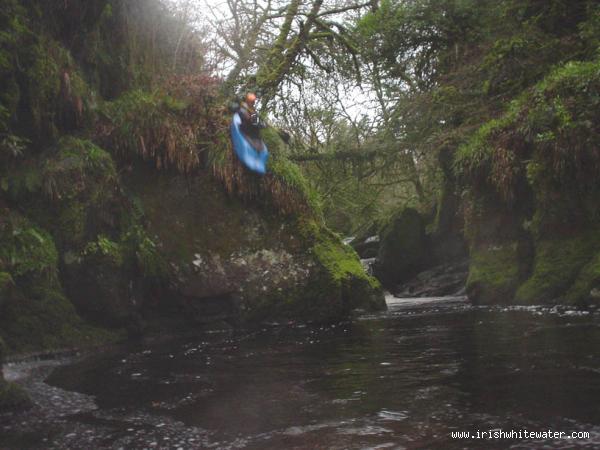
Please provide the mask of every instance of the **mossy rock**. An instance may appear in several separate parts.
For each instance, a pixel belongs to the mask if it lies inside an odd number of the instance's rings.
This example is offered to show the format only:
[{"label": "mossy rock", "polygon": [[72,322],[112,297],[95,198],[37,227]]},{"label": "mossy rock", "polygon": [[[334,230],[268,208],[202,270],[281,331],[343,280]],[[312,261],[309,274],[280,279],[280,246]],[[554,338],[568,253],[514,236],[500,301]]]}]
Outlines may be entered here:
[{"label": "mossy rock", "polygon": [[116,334],[88,326],[82,320],[77,314],[73,306],[57,287],[49,286],[42,280],[27,280],[27,290],[17,290],[2,308],[2,313],[0,317],[0,332],[11,352],[22,353],[63,348],[91,346],[96,345],[116,339]]},{"label": "mossy rock", "polygon": [[250,205],[235,197],[228,197],[218,183],[205,173],[195,177],[187,177],[165,172],[154,175],[155,183],[148,185],[144,169],[140,166],[128,179],[129,189],[137,193],[145,211],[151,236],[156,236],[157,245],[172,269],[171,279],[176,298],[181,297],[185,307],[202,310],[201,304],[221,299],[224,310],[230,308],[226,305],[239,304],[241,319],[251,322],[280,318],[311,320],[328,320],[344,317],[352,308],[359,307],[369,310],[371,303],[383,307],[383,298],[377,281],[366,275],[354,251],[341,243],[340,238],[324,228],[316,218],[306,215],[299,219],[283,215],[263,204]]},{"label": "mossy rock", "polygon": [[96,237],[100,230],[114,228],[118,223],[119,208],[114,205],[118,203],[117,195],[119,182],[115,165],[110,154],[90,141],[64,135],[50,154],[46,156],[42,164],[43,194],[52,201],[52,210],[48,211],[45,203],[36,209],[41,210],[40,219],[48,223],[57,239],[59,246],[63,249],[81,248],[86,242]]},{"label": "mossy rock", "polygon": [[[18,24],[18,41],[13,44],[14,63],[10,70],[19,79],[20,97],[18,120],[14,127],[21,130],[38,143],[44,143],[56,140],[62,132],[80,129],[91,122],[93,106],[93,94],[85,81],[81,71],[68,49],[57,40],[38,29],[27,29],[35,20],[35,13],[30,14],[29,18],[24,17],[10,21]],[[29,7],[30,12],[38,9]]]},{"label": "mossy rock", "polygon": [[0,412],[11,410],[19,410],[26,409],[34,405],[25,390],[16,384],[7,382],[0,377]]},{"label": "mossy rock", "polygon": [[511,304],[519,279],[519,263],[518,246],[515,241],[501,244],[482,246],[471,250],[469,272],[466,284],[467,294],[473,303],[484,304]]},{"label": "mossy rock", "polygon": [[120,265],[109,257],[92,257],[65,266],[63,275],[66,292],[81,316],[92,323],[113,327],[124,326],[137,308],[130,298],[129,286],[133,277],[126,267]]},{"label": "mossy rock", "polygon": [[315,257],[318,264],[322,266],[324,270],[326,282],[335,288],[334,292],[339,290],[343,309],[347,311],[357,308],[376,310],[385,308],[381,286],[378,280],[366,274],[357,254],[352,247],[343,243],[340,238],[324,226],[319,232],[317,242],[312,248],[312,253]]},{"label": "mossy rock", "polygon": [[123,203],[119,195],[119,182],[115,165],[110,154],[88,140],[76,138],[72,136],[63,136],[56,144],[43,152],[35,163],[28,163],[6,175],[4,179],[11,202],[21,204],[33,221],[43,225],[53,236],[59,249],[81,247],[89,240],[94,238],[103,228],[117,228]]},{"label": "mossy rock", "polygon": [[600,303],[600,253],[597,253],[580,271],[575,281],[565,295],[565,300],[570,304],[584,305],[591,303],[597,304]]},{"label": "mossy rock", "polygon": [[396,215],[382,230],[378,255],[378,261],[375,267],[375,274],[385,287],[392,287],[416,274],[432,263],[430,248],[425,228],[425,223],[421,215],[414,208],[406,208]]},{"label": "mossy rock", "polygon": [[45,178],[51,178],[51,186],[48,186],[46,194],[51,197],[59,199],[72,198],[83,193],[93,201],[98,200],[98,196],[102,195],[101,189],[115,184],[117,176],[115,165],[110,154],[89,140],[77,138],[73,136],[63,136],[56,145],[54,153],[45,159],[43,167],[43,174]]},{"label": "mossy rock", "polygon": [[[573,302],[581,299],[581,294],[577,292],[583,288],[586,279],[593,281],[595,267],[592,260],[600,246],[600,235],[596,232],[585,232],[569,238],[544,239],[535,243],[535,256],[532,276],[520,286],[516,293],[515,302],[520,304],[555,303],[561,300],[564,295],[572,288],[568,295],[569,299]],[[590,262],[590,267],[583,268]],[[577,275],[581,275],[579,281]]]},{"label": "mossy rock", "polygon": [[[270,191],[272,196],[276,197],[281,193],[278,191],[287,190],[293,192],[295,196],[290,195],[287,201],[291,202],[304,203],[308,209],[302,210],[301,207],[298,211],[305,214],[311,214],[317,217],[322,217],[322,207],[320,195],[308,181],[303,174],[299,166],[288,159],[286,152],[286,145],[282,139],[279,131],[273,127],[267,127],[261,131],[261,135],[271,154],[268,164],[268,169],[272,176],[281,181],[282,185],[286,189],[282,189],[275,182],[270,185],[275,188]],[[285,203],[285,198],[279,203]],[[278,203],[275,197],[275,203]]]},{"label": "mossy rock", "polygon": [[373,311],[385,309],[385,302],[380,282],[366,274],[355,251],[349,246],[343,243],[337,235],[313,219],[302,218],[297,222],[297,231],[305,243],[309,245],[307,252],[309,256],[310,277],[303,283],[283,292],[272,293],[256,299],[252,306],[244,315],[245,321],[253,323],[268,320],[290,319],[322,323],[336,321],[349,317],[354,309]]}]

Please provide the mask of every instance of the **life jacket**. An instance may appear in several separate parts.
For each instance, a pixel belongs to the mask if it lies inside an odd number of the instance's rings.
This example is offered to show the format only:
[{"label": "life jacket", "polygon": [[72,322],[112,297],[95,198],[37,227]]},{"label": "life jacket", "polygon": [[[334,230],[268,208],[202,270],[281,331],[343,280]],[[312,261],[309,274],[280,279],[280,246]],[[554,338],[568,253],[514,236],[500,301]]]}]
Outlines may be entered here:
[{"label": "life jacket", "polygon": [[260,127],[260,119],[256,110],[253,106],[250,106],[247,102],[243,101],[240,104],[239,111],[242,121],[246,127]]}]

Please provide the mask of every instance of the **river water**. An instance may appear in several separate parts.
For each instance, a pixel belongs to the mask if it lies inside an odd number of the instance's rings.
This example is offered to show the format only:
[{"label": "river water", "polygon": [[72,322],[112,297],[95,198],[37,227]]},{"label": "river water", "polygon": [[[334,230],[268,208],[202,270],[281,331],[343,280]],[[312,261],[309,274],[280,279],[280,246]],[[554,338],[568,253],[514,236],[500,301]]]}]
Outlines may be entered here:
[{"label": "river water", "polygon": [[[39,407],[24,415],[0,418],[0,448],[254,448],[258,449],[547,448],[600,448],[600,311],[579,311],[566,308],[518,307],[473,307],[463,297],[431,299],[388,299],[388,312],[360,317],[352,322],[317,328],[293,324],[266,327],[258,331],[221,331],[125,347],[53,369],[46,383],[40,383],[47,375],[22,377],[20,382],[32,390]],[[588,432],[588,439],[524,438],[497,440],[453,439],[451,432],[516,431],[543,432],[549,430],[560,432]],[[8,368],[9,375],[20,368]]]}]

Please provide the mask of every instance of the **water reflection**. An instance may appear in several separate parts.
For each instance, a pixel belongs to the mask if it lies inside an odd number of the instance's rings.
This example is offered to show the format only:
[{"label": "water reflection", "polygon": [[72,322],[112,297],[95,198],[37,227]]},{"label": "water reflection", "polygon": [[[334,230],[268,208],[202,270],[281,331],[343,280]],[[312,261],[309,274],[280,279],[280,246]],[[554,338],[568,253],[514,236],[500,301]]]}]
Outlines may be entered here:
[{"label": "water reflection", "polygon": [[[70,448],[67,430],[92,431],[91,445],[119,448],[169,447],[174,443],[183,448],[431,448],[539,448],[571,448],[576,444],[593,448],[600,445],[600,411],[596,403],[600,395],[600,315],[595,312],[581,313],[559,308],[478,308],[470,306],[464,298],[444,299],[391,300],[389,311],[350,323],[316,329],[308,327],[266,329],[261,331],[206,335],[121,350],[57,370],[49,382],[94,396],[98,408],[89,414],[67,417],[65,431],[53,436],[55,446]],[[592,432],[591,440],[575,442],[551,441],[459,441],[451,439],[450,432],[499,429],[564,431],[581,430]]]}]

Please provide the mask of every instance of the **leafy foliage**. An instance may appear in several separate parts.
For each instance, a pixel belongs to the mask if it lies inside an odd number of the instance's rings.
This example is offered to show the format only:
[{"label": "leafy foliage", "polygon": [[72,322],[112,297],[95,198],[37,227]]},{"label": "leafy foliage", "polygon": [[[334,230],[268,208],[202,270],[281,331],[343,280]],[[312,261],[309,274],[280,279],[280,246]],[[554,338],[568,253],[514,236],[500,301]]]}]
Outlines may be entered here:
[{"label": "leafy foliage", "polygon": [[538,201],[544,202],[544,194],[568,187],[570,191],[579,196],[595,193],[597,189],[596,175],[600,169],[600,135],[594,125],[598,120],[597,114],[600,97],[597,92],[600,87],[600,65],[597,61],[587,62],[570,62],[557,69],[511,105],[510,109],[505,115],[482,126],[466,145],[461,146],[455,157],[455,173],[466,183],[482,189],[491,185],[507,202],[513,200],[518,192],[518,184],[526,181],[538,193]]},{"label": "leafy foliage", "polygon": [[104,150],[87,140],[83,140],[70,136],[63,136],[56,145],[56,153],[52,151],[43,161],[40,168],[44,195],[53,200],[61,200],[72,199],[83,194],[87,195],[90,202],[97,203],[100,196],[106,196],[105,190],[110,190],[117,179],[116,169],[110,155]]},{"label": "leafy foliage", "polygon": [[0,268],[9,272],[15,278],[27,275],[32,275],[52,279],[56,276],[58,255],[53,239],[47,232],[35,226],[24,217],[16,213],[5,210],[0,219]]}]

